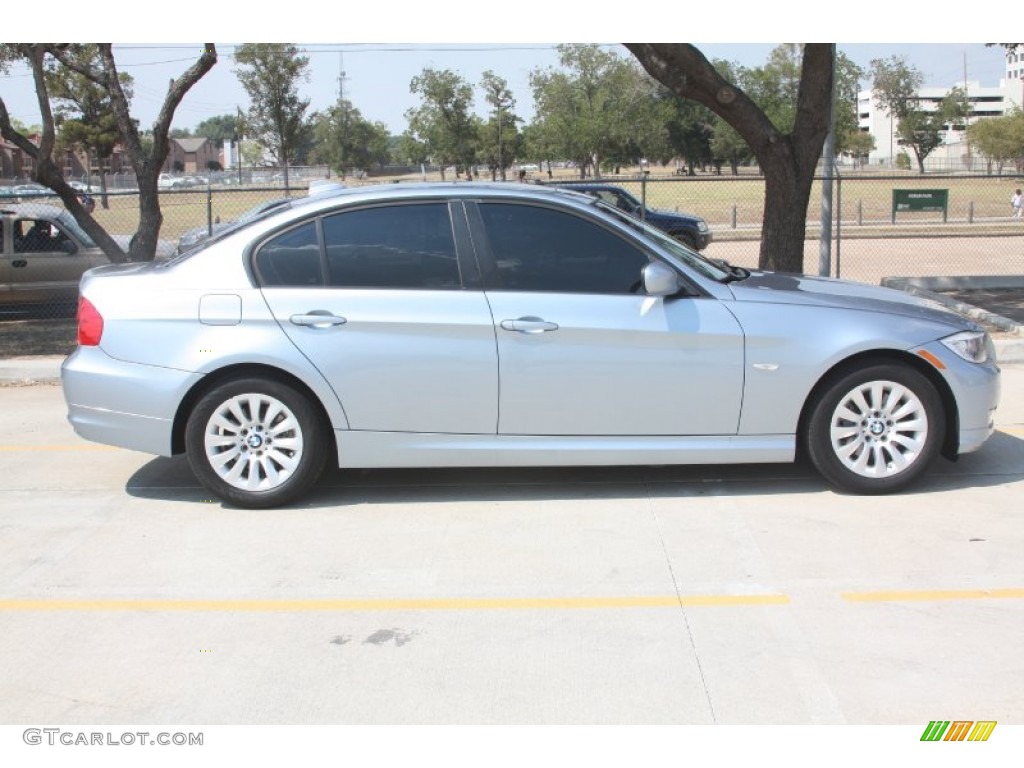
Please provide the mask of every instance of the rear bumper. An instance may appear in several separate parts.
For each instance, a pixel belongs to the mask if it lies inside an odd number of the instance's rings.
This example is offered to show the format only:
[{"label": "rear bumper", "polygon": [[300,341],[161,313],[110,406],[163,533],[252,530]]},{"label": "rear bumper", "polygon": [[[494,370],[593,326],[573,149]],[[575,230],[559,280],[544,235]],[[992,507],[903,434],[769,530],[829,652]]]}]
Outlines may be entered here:
[{"label": "rear bumper", "polygon": [[167,368],[129,363],[112,358],[97,347],[80,347],[62,364],[61,373],[63,391],[68,410],[68,419],[77,434],[90,441],[163,456],[172,456],[172,436],[176,406],[192,386],[201,378],[202,374]]}]

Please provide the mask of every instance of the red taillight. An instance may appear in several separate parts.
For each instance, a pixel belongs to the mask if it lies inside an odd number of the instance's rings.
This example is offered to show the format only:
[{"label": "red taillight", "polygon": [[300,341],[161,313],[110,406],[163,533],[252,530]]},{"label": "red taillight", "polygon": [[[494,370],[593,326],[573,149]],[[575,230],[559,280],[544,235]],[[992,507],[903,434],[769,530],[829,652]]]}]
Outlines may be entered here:
[{"label": "red taillight", "polygon": [[97,346],[100,342],[103,331],[103,318],[93,304],[84,297],[80,297],[77,316],[78,326],[78,345],[83,346]]}]

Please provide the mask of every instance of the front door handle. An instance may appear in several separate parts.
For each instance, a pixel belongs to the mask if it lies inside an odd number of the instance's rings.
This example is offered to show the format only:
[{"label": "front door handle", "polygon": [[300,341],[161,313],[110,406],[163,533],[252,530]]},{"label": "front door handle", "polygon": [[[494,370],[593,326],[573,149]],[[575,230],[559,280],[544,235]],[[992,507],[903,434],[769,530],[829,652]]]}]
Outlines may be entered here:
[{"label": "front door handle", "polygon": [[347,323],[347,318],[341,316],[337,316],[325,310],[316,310],[303,314],[298,314],[292,315],[289,319],[292,324],[305,327],[322,328],[327,328],[340,325]]},{"label": "front door handle", "polygon": [[537,334],[545,332],[558,330],[559,326],[553,322],[546,321],[541,318],[532,316],[528,316],[515,319],[503,320],[500,324],[501,328],[508,331],[513,331],[530,334]]},{"label": "front door handle", "polygon": [[18,268],[22,268],[27,266],[27,260],[21,259],[16,260],[12,261],[12,267]]}]

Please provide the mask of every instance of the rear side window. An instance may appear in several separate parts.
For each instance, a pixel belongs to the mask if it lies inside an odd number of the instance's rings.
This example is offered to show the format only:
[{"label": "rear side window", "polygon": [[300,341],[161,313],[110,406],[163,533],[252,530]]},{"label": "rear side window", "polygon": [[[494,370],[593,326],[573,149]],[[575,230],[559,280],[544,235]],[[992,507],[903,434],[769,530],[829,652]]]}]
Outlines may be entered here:
[{"label": "rear side window", "polygon": [[448,205],[440,202],[374,207],[340,213],[323,219],[323,228],[327,261],[329,285],[346,288],[457,289],[462,285]]},{"label": "rear side window", "polygon": [[323,286],[319,241],[314,222],[309,222],[283,233],[268,241],[260,248],[256,255],[256,267],[262,286],[295,287]]}]

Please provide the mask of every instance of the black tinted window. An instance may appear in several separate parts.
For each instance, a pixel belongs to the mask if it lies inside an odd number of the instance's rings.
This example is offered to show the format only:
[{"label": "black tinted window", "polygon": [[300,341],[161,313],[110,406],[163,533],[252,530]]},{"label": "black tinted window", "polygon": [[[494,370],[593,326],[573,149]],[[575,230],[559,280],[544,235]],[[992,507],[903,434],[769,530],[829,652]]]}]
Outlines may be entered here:
[{"label": "black tinted window", "polygon": [[549,291],[575,293],[628,293],[638,291],[642,268],[649,262],[645,254],[621,237],[595,223],[573,214],[535,206],[481,203],[479,207],[496,263],[501,288],[520,291]]},{"label": "black tinted window", "polygon": [[323,219],[324,234],[330,284],[338,287],[385,288],[456,289],[460,287],[460,276],[450,218],[446,204],[442,203],[400,205],[370,208],[342,213]]},{"label": "black tinted window", "polygon": [[263,286],[319,286],[323,284],[319,244],[315,224],[310,222],[281,234],[264,244],[256,254],[256,267]]}]

